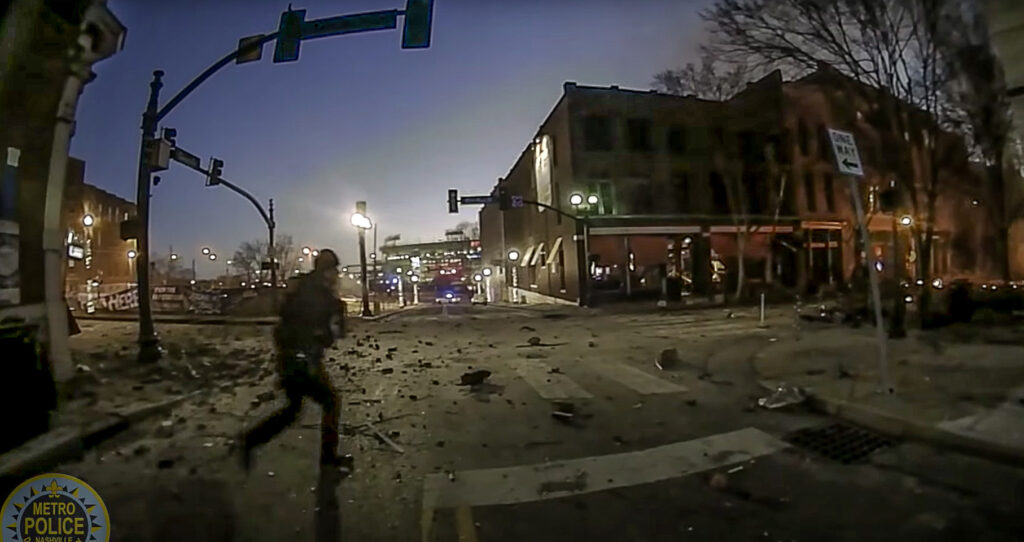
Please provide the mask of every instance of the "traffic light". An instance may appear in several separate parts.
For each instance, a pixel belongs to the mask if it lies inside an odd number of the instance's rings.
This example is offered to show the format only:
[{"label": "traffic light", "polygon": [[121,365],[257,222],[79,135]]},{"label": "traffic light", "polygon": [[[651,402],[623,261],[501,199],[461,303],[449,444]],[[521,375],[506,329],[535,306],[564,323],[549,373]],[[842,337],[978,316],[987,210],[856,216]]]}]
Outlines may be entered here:
[{"label": "traffic light", "polygon": [[168,169],[172,146],[172,143],[164,139],[147,139],[144,143],[145,148],[146,162],[150,172],[156,172]]},{"label": "traffic light", "polygon": [[290,10],[282,13],[280,21],[273,62],[278,63],[296,61],[299,56],[301,37],[301,29],[305,16],[306,10]]},{"label": "traffic light", "polygon": [[458,213],[459,198],[457,189],[449,189],[448,194],[448,205],[449,213],[454,214]]},{"label": "traffic light", "polygon": [[428,48],[430,43],[431,31],[432,8],[433,0],[407,0],[406,9],[404,15],[404,22],[402,42],[402,48],[406,49],[419,48]]},{"label": "traffic light", "polygon": [[212,186],[220,184],[221,180],[222,170],[224,163],[222,160],[215,158],[211,158],[207,179],[206,186]]},{"label": "traffic light", "polygon": [[503,211],[508,210],[512,207],[511,202],[511,197],[508,192],[507,188],[499,186],[497,191],[498,193],[498,197],[499,209]]}]

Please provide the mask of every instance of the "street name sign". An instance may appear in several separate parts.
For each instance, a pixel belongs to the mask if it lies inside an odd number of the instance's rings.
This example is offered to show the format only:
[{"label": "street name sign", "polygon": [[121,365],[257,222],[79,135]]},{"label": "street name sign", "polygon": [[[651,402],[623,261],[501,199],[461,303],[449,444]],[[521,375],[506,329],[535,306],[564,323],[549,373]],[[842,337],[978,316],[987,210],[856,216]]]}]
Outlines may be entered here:
[{"label": "street name sign", "polygon": [[484,196],[464,196],[460,198],[460,203],[464,205],[485,204],[494,203],[494,197],[490,195]]},{"label": "street name sign", "polygon": [[829,134],[836,160],[838,169],[842,174],[852,175],[860,177],[864,176],[863,168],[854,137],[852,133],[832,129],[828,129]]}]

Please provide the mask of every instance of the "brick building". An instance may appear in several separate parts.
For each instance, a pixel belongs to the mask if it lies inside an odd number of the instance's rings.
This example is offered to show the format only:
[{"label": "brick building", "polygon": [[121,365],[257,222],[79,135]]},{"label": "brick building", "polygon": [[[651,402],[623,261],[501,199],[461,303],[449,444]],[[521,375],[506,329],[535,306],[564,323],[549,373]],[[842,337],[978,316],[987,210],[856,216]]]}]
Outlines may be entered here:
[{"label": "brick building", "polygon": [[[566,216],[530,205],[502,212],[493,203],[480,210],[482,260],[501,268],[497,278],[509,297],[568,302],[580,302],[580,276],[586,277],[590,297],[660,297],[663,273],[674,286],[671,299],[687,292],[708,295],[731,289],[738,279],[738,257],[742,244],[747,282],[776,284],[805,291],[844,282],[854,269],[854,214],[847,180],[837,176],[825,127],[849,130],[856,135],[868,175],[859,183],[870,220],[874,258],[885,261],[891,258],[892,217],[878,212],[878,191],[888,185],[899,165],[910,164],[917,175],[927,167],[920,156],[894,157],[887,155],[887,136],[863,89],[829,68],[786,83],[775,71],[724,102],[641,91],[564,84],[562,96],[499,186],[516,195],[586,217],[586,226]],[[970,195],[954,190],[974,183],[962,145],[952,136],[940,143],[962,158],[947,169],[949,192],[939,196],[932,270],[939,275],[976,269],[983,263],[976,250],[985,233],[955,226],[953,216],[968,217],[981,211],[970,207]],[[907,265],[914,260],[914,247],[905,242]],[[576,193],[584,202],[574,207],[569,200]],[[512,249],[520,257],[513,263],[506,258]]]},{"label": "brick building", "polygon": [[128,256],[136,248],[134,240],[126,242],[120,238],[120,222],[135,214],[134,203],[85,182],[85,161],[69,157],[61,222],[68,239],[74,244],[83,248],[82,260],[68,259],[65,277],[65,291],[72,305],[83,296],[106,294],[127,289],[135,280],[134,260]]}]

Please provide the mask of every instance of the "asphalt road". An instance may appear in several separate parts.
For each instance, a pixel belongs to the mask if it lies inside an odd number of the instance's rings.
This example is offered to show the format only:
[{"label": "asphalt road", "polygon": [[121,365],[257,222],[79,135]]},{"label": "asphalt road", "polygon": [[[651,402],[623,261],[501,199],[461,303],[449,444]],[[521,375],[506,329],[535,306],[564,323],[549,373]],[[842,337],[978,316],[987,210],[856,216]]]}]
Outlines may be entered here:
[{"label": "asphalt road", "polygon": [[[212,391],[166,417],[177,429],[169,436],[156,420],[105,444],[82,460],[59,468],[91,483],[106,501],[114,540],[447,540],[491,542],[601,540],[1024,540],[1024,471],[906,443],[872,454],[862,464],[846,465],[785,441],[795,431],[832,422],[798,408],[771,411],[755,407],[762,394],[748,360],[771,340],[793,340],[798,333],[788,314],[770,314],[767,328],[759,327],[755,312],[713,310],[646,316],[589,313],[570,307],[545,310],[518,307],[426,305],[377,323],[361,322],[332,355],[331,371],[344,399],[343,418],[350,426],[342,448],[356,456],[357,470],[349,479],[317,471],[318,407],[308,403],[300,421],[259,452],[253,472],[243,473],[232,454],[231,441],[241,428],[272,406],[266,399],[253,409],[251,399],[272,389],[272,379],[256,378]],[[660,350],[675,347],[682,361],[669,371],[659,371],[652,363]],[[493,372],[482,386],[459,386],[461,374],[482,368]],[[236,341],[253,350],[270,348],[266,331],[256,331]],[[214,345],[224,341],[224,329],[198,328],[190,332]],[[396,451],[359,425],[369,421],[403,450]],[[552,417],[559,401],[573,405],[571,419]]]}]

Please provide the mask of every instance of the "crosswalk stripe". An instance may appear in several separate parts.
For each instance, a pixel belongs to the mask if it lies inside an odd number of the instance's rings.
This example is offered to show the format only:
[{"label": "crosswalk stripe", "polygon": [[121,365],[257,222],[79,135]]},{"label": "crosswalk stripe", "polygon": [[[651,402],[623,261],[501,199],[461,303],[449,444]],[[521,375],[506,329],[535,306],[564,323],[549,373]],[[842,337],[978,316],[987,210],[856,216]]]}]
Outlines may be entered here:
[{"label": "crosswalk stripe", "polygon": [[612,362],[592,360],[587,362],[587,366],[591,368],[606,378],[617,382],[643,395],[687,392],[687,388],[651,375],[641,370],[620,362]]},{"label": "crosswalk stripe", "polygon": [[566,376],[560,373],[552,373],[550,367],[543,363],[532,360],[517,360],[512,363],[514,371],[544,398],[554,400],[580,398],[589,398],[594,396]]},{"label": "crosswalk stripe", "polygon": [[448,474],[432,473],[425,476],[422,503],[424,510],[464,507],[514,504],[559,498],[662,481],[705,471],[777,452],[788,447],[786,443],[755,428],[747,428],[739,430],[633,452],[549,462],[539,464],[456,472],[452,478]]}]

